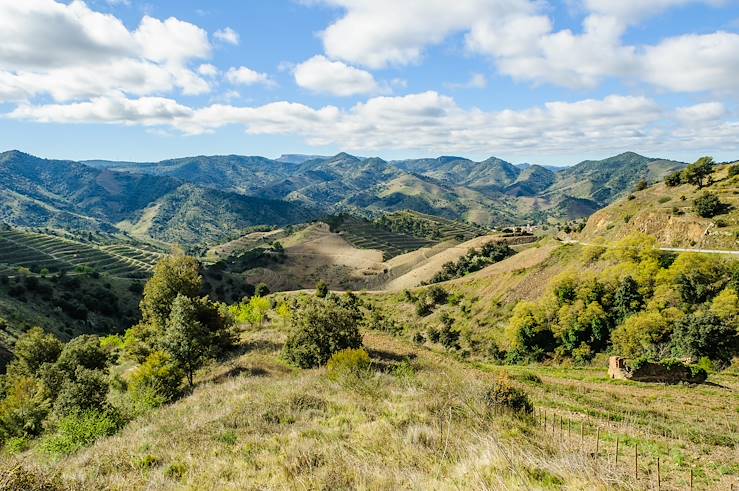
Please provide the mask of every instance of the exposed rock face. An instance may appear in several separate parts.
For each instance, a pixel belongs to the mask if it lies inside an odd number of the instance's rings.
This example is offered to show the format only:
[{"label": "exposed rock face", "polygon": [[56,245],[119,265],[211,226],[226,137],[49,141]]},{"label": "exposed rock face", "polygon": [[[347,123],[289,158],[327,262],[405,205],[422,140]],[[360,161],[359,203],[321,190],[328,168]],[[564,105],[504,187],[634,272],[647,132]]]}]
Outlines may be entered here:
[{"label": "exposed rock face", "polygon": [[680,362],[664,363],[643,362],[638,367],[634,368],[628,366],[625,359],[617,356],[610,356],[608,372],[610,378],[646,382],[674,384],[679,383],[691,383],[695,384],[704,382],[706,378],[705,372],[693,372],[690,367]]}]

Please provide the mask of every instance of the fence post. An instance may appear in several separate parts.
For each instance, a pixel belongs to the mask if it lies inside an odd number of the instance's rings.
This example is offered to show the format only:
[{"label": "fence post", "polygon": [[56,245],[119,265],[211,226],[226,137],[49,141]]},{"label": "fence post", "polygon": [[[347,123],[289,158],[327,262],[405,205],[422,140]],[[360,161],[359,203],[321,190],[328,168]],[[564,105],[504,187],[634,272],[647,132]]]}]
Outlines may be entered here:
[{"label": "fence post", "polygon": [[693,489],[693,470],[691,467],[690,471],[689,488],[692,491]]},{"label": "fence post", "polygon": [[638,444],[635,444],[634,455],[634,475],[635,479],[638,479]]},{"label": "fence post", "polygon": [[599,449],[600,431],[600,427],[597,428],[596,439],[596,444],[595,457],[597,461],[599,454]]},{"label": "fence post", "polygon": [[616,439],[615,456],[615,462],[616,466],[618,464],[619,452],[619,439],[618,435]]},{"label": "fence post", "polygon": [[658,490],[661,489],[661,485],[660,466],[660,459],[658,456],[656,461],[657,467],[657,486]]},{"label": "fence post", "polygon": [[583,420],[581,423],[580,440],[580,445],[582,451],[584,440],[584,429],[585,423]]}]

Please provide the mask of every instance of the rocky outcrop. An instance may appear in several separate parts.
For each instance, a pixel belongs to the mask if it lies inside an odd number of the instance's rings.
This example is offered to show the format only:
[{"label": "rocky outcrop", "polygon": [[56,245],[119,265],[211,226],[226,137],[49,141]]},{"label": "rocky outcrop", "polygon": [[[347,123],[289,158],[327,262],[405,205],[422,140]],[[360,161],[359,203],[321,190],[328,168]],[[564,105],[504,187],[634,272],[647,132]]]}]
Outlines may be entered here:
[{"label": "rocky outcrop", "polygon": [[625,359],[617,356],[611,356],[609,359],[608,373],[610,378],[636,381],[673,384],[680,383],[688,383],[695,384],[702,383],[706,380],[707,376],[706,372],[701,369],[694,369],[682,362],[675,360],[669,360],[661,362],[652,362],[642,361],[632,367],[627,364]]}]

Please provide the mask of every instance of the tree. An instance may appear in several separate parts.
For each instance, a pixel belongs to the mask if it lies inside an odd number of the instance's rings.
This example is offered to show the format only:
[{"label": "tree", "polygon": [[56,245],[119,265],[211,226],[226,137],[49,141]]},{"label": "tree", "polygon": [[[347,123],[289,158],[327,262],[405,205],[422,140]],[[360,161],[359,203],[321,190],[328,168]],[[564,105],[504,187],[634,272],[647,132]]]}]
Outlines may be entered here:
[{"label": "tree", "polygon": [[682,173],[683,180],[688,183],[696,186],[701,190],[706,184],[710,184],[710,176],[714,173],[715,163],[712,157],[706,156],[700,158],[695,162],[687,167]]},{"label": "tree", "polygon": [[634,358],[656,353],[659,344],[669,339],[670,329],[667,320],[658,312],[641,312],[627,318],[623,324],[613,331],[612,340],[614,351],[621,356]]},{"label": "tree", "polygon": [[267,285],[263,283],[261,283],[256,286],[255,291],[255,296],[262,297],[269,295],[270,291]]},{"label": "tree", "polygon": [[140,305],[143,321],[150,324],[157,329],[163,329],[169,317],[174,300],[179,295],[191,298],[195,297],[201,290],[203,281],[200,271],[200,263],[194,258],[186,256],[172,256],[161,260],[156,266],[152,278],[146,283]]},{"label": "tree", "polygon": [[328,294],[329,290],[327,284],[322,280],[316,284],[316,296],[320,298],[325,298]]},{"label": "tree", "polygon": [[35,374],[40,366],[44,363],[54,363],[61,353],[64,345],[57,337],[52,334],[46,332],[39,327],[34,327],[26,333],[19,337],[15,345],[14,353],[19,365],[25,369],[30,374]]},{"label": "tree", "polygon": [[641,191],[647,188],[648,186],[648,184],[646,180],[642,179],[636,183],[635,187],[635,191]]},{"label": "tree", "polygon": [[704,356],[719,362],[724,366],[729,364],[733,356],[739,355],[739,334],[734,325],[721,319],[712,313],[698,312],[687,316],[676,326],[672,339],[672,349],[674,354],[678,356],[689,356],[697,359]]},{"label": "tree", "polygon": [[700,216],[704,218],[711,218],[723,212],[725,206],[715,194],[706,191],[694,200],[694,211]]},{"label": "tree", "polygon": [[284,358],[290,363],[301,368],[311,368],[325,364],[334,353],[350,348],[355,349],[362,346],[362,339],[359,330],[359,326],[362,316],[358,306],[349,304],[339,297],[332,296],[327,298],[309,297],[305,298],[297,307],[290,318],[290,332],[283,351]]},{"label": "tree", "polygon": [[194,385],[194,373],[209,359],[221,353],[232,345],[231,325],[227,317],[216,304],[211,302],[206,298],[192,298],[182,295],[178,295],[172,304],[171,310],[161,342],[162,348],[181,366],[185,373],[190,387]]},{"label": "tree", "polygon": [[674,187],[678,186],[683,183],[682,182],[682,177],[681,172],[674,172],[674,173],[667,175],[664,179],[665,184],[669,187]]},{"label": "tree", "polygon": [[615,292],[613,303],[614,310],[617,315],[617,320],[620,321],[641,309],[643,305],[643,297],[639,291],[638,283],[630,276],[626,276]]}]

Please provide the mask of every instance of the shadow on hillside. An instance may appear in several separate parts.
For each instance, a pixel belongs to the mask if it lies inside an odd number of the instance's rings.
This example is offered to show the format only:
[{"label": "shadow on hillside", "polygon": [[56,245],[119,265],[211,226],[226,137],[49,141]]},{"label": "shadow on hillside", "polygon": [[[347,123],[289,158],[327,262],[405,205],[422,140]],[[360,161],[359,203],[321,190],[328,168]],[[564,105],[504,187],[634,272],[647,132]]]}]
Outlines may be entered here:
[{"label": "shadow on hillside", "polygon": [[248,353],[257,352],[273,353],[282,350],[284,343],[275,342],[275,341],[259,339],[260,340],[251,340],[237,347],[236,354],[240,356]]},{"label": "shadow on hillside", "polygon": [[373,363],[379,370],[384,372],[393,370],[395,368],[400,364],[406,361],[412,362],[417,356],[413,353],[402,354],[378,349],[366,349]]},{"label": "shadow on hillside", "polygon": [[244,375],[255,377],[264,377],[270,375],[269,371],[259,367],[253,367],[235,366],[223,373],[216,375],[208,381],[219,384],[232,378]]}]

